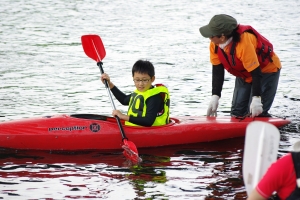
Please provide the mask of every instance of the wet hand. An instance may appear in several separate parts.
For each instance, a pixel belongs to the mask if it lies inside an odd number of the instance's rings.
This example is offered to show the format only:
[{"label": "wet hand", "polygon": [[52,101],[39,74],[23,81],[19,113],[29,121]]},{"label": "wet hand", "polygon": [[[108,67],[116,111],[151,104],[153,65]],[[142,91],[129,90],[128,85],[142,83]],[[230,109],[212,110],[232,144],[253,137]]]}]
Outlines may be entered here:
[{"label": "wet hand", "polygon": [[252,101],[250,105],[250,109],[251,117],[255,117],[259,115],[263,112],[263,110],[262,106],[263,106],[261,102],[261,97],[259,96],[254,96],[253,98],[252,96]]},{"label": "wet hand", "polygon": [[208,117],[212,116],[213,117],[217,117],[217,112],[218,104],[219,104],[218,102],[220,97],[216,95],[212,95],[211,100],[208,107],[207,111],[207,115]]}]

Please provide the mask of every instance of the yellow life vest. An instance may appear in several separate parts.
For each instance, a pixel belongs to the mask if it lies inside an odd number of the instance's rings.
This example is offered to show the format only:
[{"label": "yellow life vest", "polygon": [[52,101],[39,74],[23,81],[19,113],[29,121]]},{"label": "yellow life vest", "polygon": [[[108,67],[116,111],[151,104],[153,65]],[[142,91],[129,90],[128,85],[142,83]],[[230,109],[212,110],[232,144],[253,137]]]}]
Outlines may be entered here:
[{"label": "yellow life vest", "polygon": [[[161,84],[157,84],[152,88],[144,92],[139,92],[141,91],[135,90],[132,94],[130,99],[129,106],[127,114],[129,116],[140,117],[144,117],[146,114],[147,107],[146,105],[146,101],[148,98],[158,94],[161,94],[162,97],[164,102],[164,107],[162,111],[158,113],[156,118],[152,126],[157,126],[164,125],[168,123],[169,123],[169,111],[170,101],[169,92],[166,86],[165,86]],[[128,121],[125,121],[125,125],[134,126],[139,126]]]}]

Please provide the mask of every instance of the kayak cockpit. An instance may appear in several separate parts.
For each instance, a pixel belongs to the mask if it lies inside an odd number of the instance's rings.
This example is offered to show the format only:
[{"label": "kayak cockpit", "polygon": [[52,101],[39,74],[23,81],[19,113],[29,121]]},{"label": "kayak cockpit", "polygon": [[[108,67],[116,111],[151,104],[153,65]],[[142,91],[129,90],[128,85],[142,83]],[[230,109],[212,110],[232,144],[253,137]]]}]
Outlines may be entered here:
[{"label": "kayak cockpit", "polygon": [[[94,114],[70,114],[72,115],[68,115],[72,118],[86,119],[90,120],[94,120],[109,121],[115,121],[115,118],[111,116],[102,115]],[[170,118],[170,122],[167,124],[163,126],[165,126],[174,125],[172,124],[179,123],[179,120],[175,118]],[[124,120],[121,120],[121,123],[124,124]]]},{"label": "kayak cockpit", "polygon": [[89,114],[73,114],[69,116],[71,117],[83,119],[85,119],[98,120],[107,121],[108,118],[112,118],[114,117],[105,116],[105,115]]}]

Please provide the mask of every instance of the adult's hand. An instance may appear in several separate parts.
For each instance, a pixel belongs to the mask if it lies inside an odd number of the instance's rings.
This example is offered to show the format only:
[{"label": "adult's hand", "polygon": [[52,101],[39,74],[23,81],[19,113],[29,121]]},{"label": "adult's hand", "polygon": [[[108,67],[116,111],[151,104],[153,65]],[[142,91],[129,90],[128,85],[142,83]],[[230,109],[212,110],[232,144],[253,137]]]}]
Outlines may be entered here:
[{"label": "adult's hand", "polygon": [[208,107],[207,112],[207,116],[210,117],[210,116],[215,117],[217,116],[217,110],[219,102],[218,102],[220,97],[216,95],[212,95],[211,100]]},{"label": "adult's hand", "polygon": [[261,97],[259,96],[253,96],[252,99],[252,101],[250,105],[250,112],[252,117],[256,117],[257,116],[263,112],[263,110],[262,106],[263,106],[261,102]]}]

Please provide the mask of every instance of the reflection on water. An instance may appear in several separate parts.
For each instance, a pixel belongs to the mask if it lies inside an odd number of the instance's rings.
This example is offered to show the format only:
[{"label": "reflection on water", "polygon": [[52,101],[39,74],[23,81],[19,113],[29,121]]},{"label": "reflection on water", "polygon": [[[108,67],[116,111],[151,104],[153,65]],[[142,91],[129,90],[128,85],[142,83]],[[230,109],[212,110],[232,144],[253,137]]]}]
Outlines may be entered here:
[{"label": "reflection on water", "polygon": [[[298,22],[300,5],[297,0],[285,1],[270,0],[255,2],[248,2],[235,0],[224,2],[219,0],[213,1],[180,0],[152,1],[122,0],[110,1],[33,0],[29,2],[1,0],[0,5],[0,121],[61,113],[74,114],[78,113],[111,114],[111,106],[105,89],[99,80],[100,72],[94,61],[85,56],[79,39],[83,35],[91,33],[101,35],[107,54],[104,60],[103,70],[111,75],[113,82],[126,93],[131,92],[134,88],[131,76],[131,67],[136,60],[143,58],[153,62],[156,70],[156,82],[168,85],[171,96],[171,116],[200,116],[205,115],[211,91],[211,66],[208,53],[208,40],[200,36],[199,27],[207,23],[214,14],[225,13],[235,16],[240,23],[252,25],[272,42],[283,66],[276,98],[270,112],[273,116],[286,117],[292,120],[291,124],[281,129],[280,156],[289,151],[293,143],[299,139],[299,64],[300,38]],[[22,151],[12,152],[5,150],[0,151],[0,198],[7,199],[176,199],[245,199],[246,195],[241,174],[241,166],[243,147],[243,138],[210,143],[138,150],[144,160],[140,166],[128,166],[121,152],[47,152]],[[219,107],[219,115],[228,115],[230,109],[234,78],[226,73],[223,92]],[[117,107],[125,112],[127,108],[115,101]]]},{"label": "reflection on water", "polygon": [[[208,143],[204,143],[147,149],[140,149],[139,152],[144,161],[138,166],[128,166],[121,152],[63,152],[25,151],[1,150],[0,162],[2,193],[8,196],[18,196],[21,198],[28,196],[31,192],[39,191],[39,198],[43,198],[50,197],[47,190],[42,190],[49,181],[51,182],[52,197],[57,198],[88,198],[107,198],[112,199],[120,194],[120,190],[127,192],[121,196],[125,199],[131,199],[135,197],[155,199],[165,197],[165,198],[204,197],[210,198],[226,196],[239,196],[242,200],[245,196],[245,192],[241,175],[242,150],[244,139],[240,138],[234,139]],[[25,187],[24,190],[19,190],[20,186]]]},{"label": "reflection on water", "polygon": [[[247,199],[242,176],[242,161],[244,142],[244,138],[237,138],[214,142],[143,149],[138,149],[143,161],[140,165],[132,166],[127,163],[121,151],[111,152],[85,151],[76,152],[54,151],[33,151],[0,149],[0,173],[1,197],[11,197],[23,199],[31,198],[34,192],[39,199],[47,198],[62,199],[67,198],[86,199],[121,199],[180,199],[184,198],[191,199]],[[284,138],[286,131],[290,131],[287,125],[281,132]]]}]

